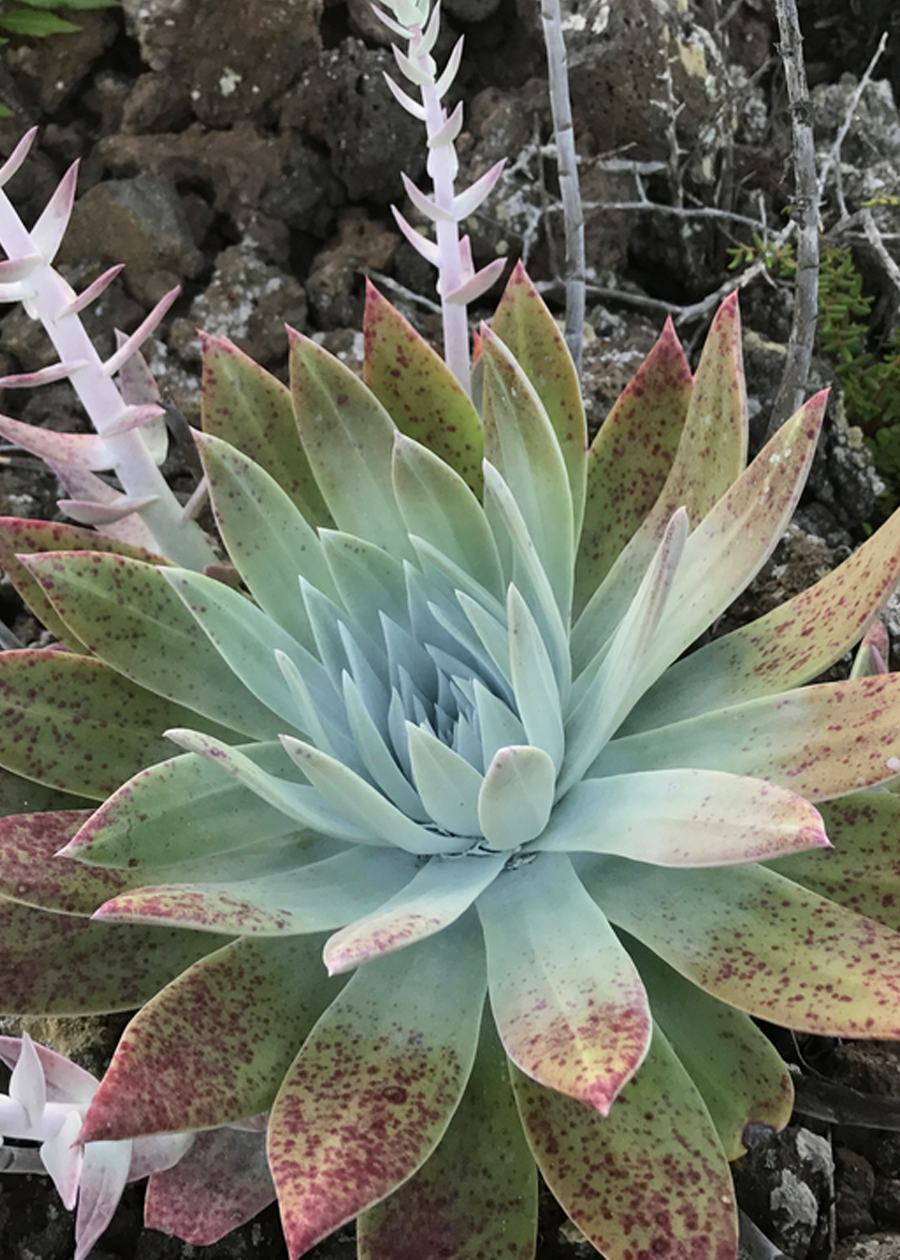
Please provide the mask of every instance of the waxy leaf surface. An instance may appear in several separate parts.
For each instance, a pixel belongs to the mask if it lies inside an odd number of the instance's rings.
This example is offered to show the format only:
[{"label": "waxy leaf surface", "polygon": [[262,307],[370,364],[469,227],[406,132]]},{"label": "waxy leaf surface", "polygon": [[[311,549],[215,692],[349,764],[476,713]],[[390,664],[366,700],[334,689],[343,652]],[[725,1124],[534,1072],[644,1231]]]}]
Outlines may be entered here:
[{"label": "waxy leaf surface", "polygon": [[573,508],[574,531],[577,538],[584,513],[586,470],[587,427],[577,373],[559,328],[520,261],[513,269],[491,323],[491,329],[508,349],[533,387],[553,427],[566,466]]},{"label": "waxy leaf surface", "polygon": [[633,938],[628,939],[627,948],[639,969],[649,995],[653,1015],[704,1100],[728,1159],[736,1160],[746,1153],[744,1139],[748,1124],[758,1136],[760,1127],[779,1132],[790,1121],[794,1094],[791,1075],[774,1046],[747,1015],[709,996],[678,974]]},{"label": "waxy leaf surface", "polygon": [[256,1216],[275,1199],[275,1191],[266,1157],[264,1133],[225,1128],[198,1133],[191,1148],[175,1166],[150,1177],[144,1206],[144,1225],[197,1246],[209,1246]]},{"label": "waxy leaf surface", "polygon": [[644,989],[636,969],[606,919],[582,887],[566,855],[545,855],[501,875],[479,899],[478,906],[485,937],[491,1007],[506,1053],[526,1073],[546,1086],[584,1101],[606,1115],[623,1084],[637,1071],[649,1044],[651,1023]]},{"label": "waxy leaf surface", "polygon": [[400,431],[417,440],[448,464],[476,493],[480,493],[483,438],[479,417],[471,401],[443,360],[397,310],[371,284],[367,284],[364,326],[365,353],[363,379]]},{"label": "waxy leaf surface", "polygon": [[[123,785],[99,807],[68,848],[68,854],[90,864],[126,867],[134,871],[147,867],[163,867],[278,839],[297,830],[297,823],[202,757],[189,754],[170,758],[139,773]],[[240,746],[238,750],[271,775],[290,779],[290,766],[279,743]]]},{"label": "waxy leaf surface", "polygon": [[853,911],[872,918],[900,932],[900,799],[892,792],[874,791],[860,793],[822,805],[822,814],[833,848],[816,856],[799,854],[771,863],[774,870]]},{"label": "waxy leaf surface", "polygon": [[135,772],[170,756],[173,747],[161,734],[170,726],[199,725],[229,740],[235,733],[210,723],[201,723],[195,713],[151,693],[115,672],[101,661],[58,651],[28,649],[0,654],[0,704],[5,718],[0,731],[0,756],[6,767],[30,779],[95,799],[104,799]]},{"label": "waxy leaf surface", "polygon": [[441,1142],[422,1168],[385,1200],[363,1213],[357,1224],[359,1260],[420,1260],[424,1257],[452,1257],[457,1260],[533,1260],[537,1214],[536,1167],[527,1146],[511,1090],[508,1064],[489,1017],[485,1018],[475,1062],[462,1099]]},{"label": "waxy leaf surface", "polygon": [[0,986],[6,1009],[21,1014],[86,1014],[135,1009],[151,999],[164,985],[201,957],[225,943],[225,938],[193,932],[136,925],[101,924],[73,915],[52,913],[0,900]]},{"label": "waxy leaf surface", "polygon": [[121,872],[92,870],[82,865],[55,856],[91,815],[90,811],[74,810],[5,817],[0,820],[0,897],[60,913],[88,916],[103,902],[127,886],[128,877]]},{"label": "waxy leaf surface", "polygon": [[728,1163],[703,1100],[660,1030],[654,1027],[652,1046],[639,1072],[623,1090],[608,1116],[601,1117],[578,1101],[541,1086],[514,1070],[513,1085],[529,1144],[548,1185],[571,1218],[608,1260],[627,1260],[665,1254],[668,1260],[730,1260],[737,1252],[737,1213]]},{"label": "waxy leaf surface", "polygon": [[900,675],[882,675],[836,683],[820,684],[740,704],[609,743],[588,772],[596,777],[643,769],[649,765],[659,769],[686,767],[713,769],[769,780],[814,801],[840,796],[886,781],[898,773],[900,738],[895,707],[900,699]]},{"label": "waxy leaf surface", "polygon": [[670,319],[661,336],[600,427],[588,453],[585,515],[575,574],[575,609],[580,612],[656,501],[669,474],[687,414],[693,379],[687,360]]},{"label": "waxy leaf surface", "polygon": [[371,391],[343,364],[309,339],[293,333],[290,354],[291,387],[294,410],[304,449],[321,491],[339,529],[371,541],[399,559],[413,557],[392,490],[390,473],[394,428],[391,418]]},{"label": "waxy leaf surface", "polygon": [[311,470],[296,428],[290,390],[225,338],[217,338],[201,333],[203,352],[202,427],[204,432],[223,438],[273,476],[312,525],[327,525],[333,522]]},{"label": "waxy leaf surface", "polygon": [[819,675],[859,641],[894,588],[900,575],[900,514],[899,510],[849,558],[815,585],[756,620],[704,646],[670,667],[635,707],[623,727],[623,733],[630,733],[802,685]]},{"label": "waxy leaf surface", "polygon": [[227,728],[264,739],[276,736],[279,724],[273,714],[243,687],[160,572],[153,566],[116,555],[71,552],[29,556],[24,564],[39,582],[58,613],[90,651],[127,678],[159,696],[178,703]]},{"label": "waxy leaf surface", "polygon": [[0,517],[0,565],[22,598],[40,622],[76,651],[85,650],[71,630],[59,616],[39,584],[17,555],[56,551],[87,551],[116,554],[153,564],[166,564],[164,558],[92,530],[63,523]]},{"label": "waxy leaf surface", "polygon": [[128,1025],[86,1117],[80,1140],[120,1139],[154,1133],[207,1128],[267,1111],[309,1030],[340,989],[339,983],[328,978],[320,963],[321,938],[294,938],[283,940],[238,940],[201,959],[155,996]]},{"label": "waxy leaf surface", "polygon": [[900,936],[868,918],[858,916],[760,865],[686,871],[643,867],[617,859],[605,859],[581,869],[582,881],[613,922],[628,931],[676,970],[710,994],[762,1019],[819,1035],[898,1038],[900,1032]]},{"label": "waxy leaf surface", "polygon": [[[482,1015],[485,983],[481,948],[475,924],[469,918],[403,952],[375,960],[355,975],[316,1025],[291,1068],[272,1110],[269,1128],[269,1156],[291,1260],[296,1260],[318,1240],[384,1197],[420,1168],[442,1137],[459,1102],[472,1067]],[[454,965],[447,967],[448,950]]]}]

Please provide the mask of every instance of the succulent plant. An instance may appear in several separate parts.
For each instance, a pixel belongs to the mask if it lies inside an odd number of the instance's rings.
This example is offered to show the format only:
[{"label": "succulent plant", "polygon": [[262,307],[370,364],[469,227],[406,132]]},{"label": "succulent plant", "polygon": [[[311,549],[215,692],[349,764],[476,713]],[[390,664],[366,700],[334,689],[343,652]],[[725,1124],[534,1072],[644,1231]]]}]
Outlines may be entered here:
[{"label": "succulent plant", "polygon": [[900,800],[879,788],[900,774],[899,678],[883,670],[884,643],[871,633],[856,678],[805,686],[864,637],[900,575],[900,514],[823,581],[762,618],[686,654],[766,562],[791,515],[809,468],[826,399],[814,396],[746,467],[747,420],[736,300],[720,308],[694,377],[670,324],[588,448],[579,384],[558,329],[522,268],[516,268],[480,347],[474,404],[446,365],[383,298],[369,290],[364,381],[309,339],[292,333],[290,390],[224,340],[205,337],[202,456],[227,563],[212,577],[75,526],[8,520],[0,528],[0,555],[13,583],[69,649],[0,654],[0,764],[6,767],[0,828],[0,1000],[7,1010],[74,1013],[138,1008],[85,1115],[80,1143],[198,1132],[184,1160],[150,1178],[146,1223],[209,1243],[277,1195],[291,1258],[357,1216],[360,1260],[533,1255],[537,1166],[571,1218],[609,1260],[651,1254],[720,1260],[736,1252],[736,1213],[728,1161],[741,1154],[747,1125],[780,1128],[791,1112],[788,1070],[749,1016],[832,1036],[900,1037],[900,916],[891,901]]}]

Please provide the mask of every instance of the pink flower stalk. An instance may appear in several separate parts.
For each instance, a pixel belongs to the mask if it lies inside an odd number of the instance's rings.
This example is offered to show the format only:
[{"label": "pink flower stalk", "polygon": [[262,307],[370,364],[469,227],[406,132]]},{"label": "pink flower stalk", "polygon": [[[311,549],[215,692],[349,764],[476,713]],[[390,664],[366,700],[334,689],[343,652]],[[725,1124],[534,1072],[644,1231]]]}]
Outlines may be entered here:
[{"label": "pink flower stalk", "polygon": [[[0,378],[0,387],[21,389],[68,378],[97,431],[96,435],[54,433],[0,416],[0,435],[47,462],[73,496],[61,504],[72,518],[128,542],[153,550],[186,567],[201,569],[216,559],[197,524],[187,517],[158,468],[165,458],[167,437],[156,395],[117,389],[112,377],[128,368],[140,346],[158,325],[179,293],[177,288],[165,295],[133,334],[122,339],[117,351],[103,362],[79,319],[79,312],[100,296],[122,267],[112,267],[78,295],[51,265],[68,224],[75,193],[77,162],[69,168],[34,227],[28,232],[2,188],[26,159],[36,134],[36,127],[26,134],[0,170],[0,245],[9,257],[0,264],[0,302],[21,301],[30,317],[41,320],[59,355],[59,362],[39,371]],[[118,492],[95,474],[106,469],[115,473],[124,491]]]},{"label": "pink flower stalk", "polygon": [[76,1247],[74,1260],[84,1260],[109,1224],[127,1183],[174,1166],[195,1141],[192,1133],[80,1144],[78,1138],[86,1112],[100,1084],[92,1075],[63,1056],[34,1042],[26,1032],[21,1038],[0,1037],[0,1058],[12,1071],[8,1095],[0,1095],[0,1136],[40,1142],[40,1157],[68,1211],[77,1209],[75,1228]]},{"label": "pink flower stalk", "polygon": [[421,104],[385,75],[387,85],[400,105],[426,126],[428,150],[427,171],[433,182],[433,196],[427,196],[406,175],[402,175],[405,191],[416,208],[435,224],[435,242],[415,230],[395,207],[391,207],[400,230],[417,251],[439,271],[438,290],[441,299],[446,362],[467,394],[471,393],[467,304],[483,294],[499,277],[506,263],[499,257],[475,273],[469,236],[459,236],[459,224],[476,210],[490,193],[506,164],[501,159],[467,189],[457,195],[454,185],[459,166],[454,145],[462,127],[463,111],[461,101],[449,114],[441,103],[456,76],[462,56],[463,37],[458,40],[440,76],[431,53],[439,33],[440,5],[436,4],[429,18],[430,0],[386,0],[394,15],[390,16],[373,4],[374,11],[390,30],[409,42],[406,55],[394,44],[392,50],[401,73],[420,90]]}]

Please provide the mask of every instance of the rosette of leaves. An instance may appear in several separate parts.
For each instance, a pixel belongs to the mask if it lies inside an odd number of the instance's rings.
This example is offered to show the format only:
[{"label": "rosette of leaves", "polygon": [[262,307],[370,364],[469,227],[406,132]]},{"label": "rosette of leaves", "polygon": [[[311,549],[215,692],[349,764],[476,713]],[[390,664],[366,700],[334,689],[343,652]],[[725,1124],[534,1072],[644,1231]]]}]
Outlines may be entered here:
[{"label": "rosette of leaves", "polygon": [[[766,562],[790,516],[809,468],[825,401],[817,394],[746,467],[747,420],[736,300],[718,312],[694,377],[670,325],[588,448],[578,383],[558,329],[520,268],[481,338],[477,409],[446,366],[385,300],[369,293],[364,382],[310,340],[292,335],[290,390],[225,341],[205,338],[202,452],[217,523],[233,569],[199,575],[74,527],[8,520],[1,542],[10,577],[69,650],[0,654],[0,759],[9,771],[0,856],[3,1004],[16,1011],[138,1010],[85,1116],[83,1142],[203,1130],[182,1163],[150,1179],[146,1223],[210,1243],[277,1194],[291,1258],[355,1216],[362,1260],[534,1255],[537,1166],[571,1218],[605,1256],[733,1257],[737,1219],[728,1162],[742,1153],[747,1125],[780,1128],[790,1115],[790,1075],[749,1016],[828,1036],[900,1037],[900,935],[884,890],[899,878],[894,845],[900,800],[877,788],[900,773],[900,678],[885,671],[805,686],[864,636],[900,574],[900,516],[820,583],[759,620],[684,655]],[[267,1112],[268,1165],[233,1146],[260,1134],[221,1129]]]}]

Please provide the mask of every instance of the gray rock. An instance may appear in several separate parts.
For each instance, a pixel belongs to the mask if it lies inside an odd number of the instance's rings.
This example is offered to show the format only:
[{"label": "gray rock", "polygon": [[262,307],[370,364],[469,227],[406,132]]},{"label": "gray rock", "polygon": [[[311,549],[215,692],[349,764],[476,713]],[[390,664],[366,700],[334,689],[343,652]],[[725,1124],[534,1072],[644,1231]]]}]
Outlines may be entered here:
[{"label": "gray rock", "polygon": [[360,268],[365,267],[381,273],[388,269],[400,241],[399,233],[388,231],[368,219],[352,219],[342,223],[338,237],[316,256],[306,283],[310,304],[321,329],[360,327],[363,307],[363,286]]},{"label": "gray rock", "polygon": [[138,301],[149,307],[175,285],[198,274],[204,265],[204,257],[197,248],[175,187],[168,181],[149,174],[142,174],[133,179],[107,181],[96,185],[75,203],[68,231],[58,256],[60,262],[96,259],[109,263],[126,263],[124,278],[127,288]]},{"label": "gray rock", "polygon": [[306,325],[306,294],[297,280],[260,259],[252,249],[245,246],[230,246],[217,257],[215,271],[210,285],[193,303],[188,317],[174,320],[168,344],[187,365],[200,363],[200,347],[196,332],[198,328],[213,335],[228,337],[259,363],[267,365],[285,357],[287,352],[284,324],[303,330]]},{"label": "gray rock", "polygon": [[142,75],[135,81],[124,104],[121,125],[122,131],[132,134],[156,132],[179,131],[188,125],[191,115],[191,102],[188,88],[168,74],[151,72]]},{"label": "gray rock", "polygon": [[881,1233],[849,1239],[839,1244],[834,1253],[834,1260],[900,1260],[900,1235],[893,1233]]},{"label": "gray rock", "polygon": [[300,71],[321,49],[319,26],[322,9],[321,0],[243,0],[239,3],[224,4],[219,0],[122,0],[129,30],[138,40],[143,60],[153,71],[164,72],[188,91],[195,116],[212,127],[223,127],[256,113],[294,81]]},{"label": "gray rock", "polygon": [[874,1229],[873,1208],[873,1196],[876,1184],[875,1174],[870,1163],[859,1153],[844,1147],[835,1150],[836,1234],[842,1238],[858,1232],[870,1232]]},{"label": "gray rock", "polygon": [[42,112],[51,114],[59,110],[79,89],[89,74],[93,64],[112,44],[120,28],[120,19],[110,10],[78,12],[72,15],[81,29],[64,37],[28,41],[24,43],[17,41],[5,48],[3,57],[15,71],[20,83],[25,82]]},{"label": "gray rock", "polygon": [[256,207],[271,188],[279,186],[286,143],[279,138],[262,135],[251,121],[243,120],[226,131],[210,131],[197,123],[177,134],[123,134],[107,137],[96,146],[95,155],[113,176],[132,176],[140,172],[150,173],[173,183],[202,187],[215,209],[233,217],[241,207]]},{"label": "gray rock", "polygon": [[324,146],[328,153],[332,172],[342,182],[350,201],[370,200],[384,204],[402,198],[401,169],[416,180],[424,168],[425,152],[423,127],[395,102],[383,80],[384,71],[398,74],[393,57],[384,50],[366,48],[360,41],[349,38],[340,47],[325,53],[287,96],[280,117],[281,127],[296,131],[303,138]]}]

